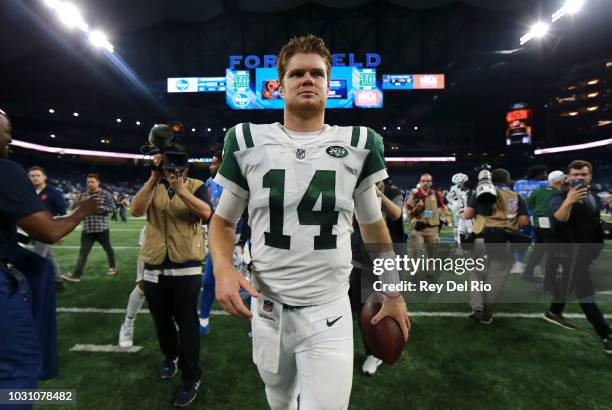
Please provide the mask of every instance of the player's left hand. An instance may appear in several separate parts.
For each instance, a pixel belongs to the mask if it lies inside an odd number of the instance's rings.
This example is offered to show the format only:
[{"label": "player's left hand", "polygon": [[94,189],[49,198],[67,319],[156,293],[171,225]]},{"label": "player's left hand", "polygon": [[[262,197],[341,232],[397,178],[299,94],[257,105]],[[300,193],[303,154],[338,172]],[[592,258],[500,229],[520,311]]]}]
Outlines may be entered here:
[{"label": "player's left hand", "polygon": [[185,170],[172,169],[174,170],[164,170],[164,174],[165,178],[168,182],[172,190],[176,193],[178,193],[185,189],[184,182]]},{"label": "player's left hand", "polygon": [[405,341],[408,340],[411,326],[407,308],[403,297],[400,295],[396,297],[392,297],[384,296],[384,300],[381,308],[377,314],[372,318],[371,323],[375,325],[386,316],[389,316],[395,319],[399,324],[403,334]]}]

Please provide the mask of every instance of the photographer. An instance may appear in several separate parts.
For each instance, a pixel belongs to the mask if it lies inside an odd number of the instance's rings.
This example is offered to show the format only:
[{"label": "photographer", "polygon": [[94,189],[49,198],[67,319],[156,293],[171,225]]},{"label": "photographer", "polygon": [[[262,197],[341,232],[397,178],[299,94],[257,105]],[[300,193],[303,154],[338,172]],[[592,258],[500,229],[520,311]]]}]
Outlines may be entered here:
[{"label": "photographer", "polygon": [[432,189],[432,176],[426,173],[421,175],[419,182],[420,187],[408,200],[406,205],[409,215],[409,221],[411,228],[411,242],[414,258],[419,257],[422,252],[422,247],[424,243],[427,257],[434,257],[438,240],[439,227],[441,216],[448,221],[448,213],[441,194],[439,192]]},{"label": "photographer", "polygon": [[557,285],[554,294],[554,300],[543,318],[549,322],[570,330],[576,330],[574,326],[567,322],[562,313],[570,293],[575,291],[579,304],[585,315],[603,341],[605,353],[612,354],[612,344],[611,331],[595,301],[595,292],[589,270],[590,265],[597,258],[603,247],[604,242],[602,225],[600,214],[602,206],[596,195],[589,192],[592,178],[592,166],[588,161],[575,160],[569,164],[567,177],[570,185],[569,190],[552,198],[549,205],[552,216],[551,220],[553,228],[560,238],[562,247],[561,258],[563,269],[561,280]]},{"label": "photographer", "polygon": [[473,311],[469,318],[484,324],[490,324],[493,320],[491,308],[496,301],[503,288],[506,279],[510,272],[513,262],[513,244],[523,243],[527,244],[531,241],[529,237],[520,234],[520,229],[529,224],[529,217],[525,202],[521,196],[510,189],[512,182],[508,171],[500,168],[492,171],[484,170],[480,171],[476,191],[468,200],[464,213],[466,219],[475,219],[473,231],[477,238],[477,248],[481,249],[484,241],[484,249],[489,259],[489,264],[484,272],[471,271],[471,280],[478,281],[491,285],[491,290],[487,292],[475,291],[470,291],[470,303]]},{"label": "photographer", "polygon": [[184,152],[177,163],[171,162],[167,154],[158,154],[153,157],[150,178],[134,197],[130,206],[131,214],[136,217],[146,214],[147,219],[144,240],[140,254],[144,267],[144,292],[155,323],[160,349],[165,358],[160,373],[160,379],[169,379],[177,375],[177,365],[182,369],[182,385],[174,401],[175,406],[186,406],[195,399],[202,374],[199,364],[199,326],[197,305],[201,282],[202,265],[205,255],[202,223],[207,222],[211,215],[211,208],[206,202],[206,189],[202,181],[186,177],[187,167],[187,156]]}]

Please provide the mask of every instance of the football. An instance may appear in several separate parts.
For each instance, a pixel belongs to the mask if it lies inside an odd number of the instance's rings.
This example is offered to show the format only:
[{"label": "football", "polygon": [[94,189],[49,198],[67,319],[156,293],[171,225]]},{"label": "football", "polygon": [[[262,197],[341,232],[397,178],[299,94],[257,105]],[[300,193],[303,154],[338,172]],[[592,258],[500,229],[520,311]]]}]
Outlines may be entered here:
[{"label": "football", "polygon": [[398,361],[404,348],[405,343],[400,325],[396,320],[390,317],[385,317],[375,325],[371,325],[371,319],[378,313],[382,306],[383,296],[379,293],[373,293],[368,298],[362,309],[360,316],[360,324],[362,333],[366,343],[372,350],[375,356],[380,359],[386,364],[392,364]]}]

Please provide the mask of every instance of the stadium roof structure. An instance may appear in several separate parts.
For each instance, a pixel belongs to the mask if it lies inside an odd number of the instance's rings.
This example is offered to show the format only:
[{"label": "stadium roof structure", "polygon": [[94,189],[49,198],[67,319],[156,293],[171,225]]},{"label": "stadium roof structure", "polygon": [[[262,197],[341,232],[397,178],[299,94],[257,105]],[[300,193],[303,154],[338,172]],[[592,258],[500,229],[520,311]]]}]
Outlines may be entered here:
[{"label": "stadium roof structure", "polygon": [[[276,54],[289,37],[310,32],[323,36],[332,52],[353,53],[359,58],[372,51],[382,56],[378,73],[446,73],[447,88],[441,92],[387,93],[382,110],[332,110],[328,121],[341,124],[362,123],[381,131],[386,126],[388,140],[421,144],[423,149],[448,145],[449,154],[465,146],[470,151],[491,144],[503,144],[504,112],[513,102],[526,101],[539,109],[546,103],[549,85],[559,81],[571,66],[607,57],[612,30],[612,1],[589,0],[579,15],[558,21],[547,38],[520,46],[518,41],[530,24],[557,9],[563,0],[503,0],[333,0],[325,1],[285,0],[173,1],[151,0],[80,0],[78,6],[87,25],[104,31],[115,48],[112,59],[57,21],[46,5],[54,0],[7,0],[0,3],[0,35],[5,40],[0,58],[0,105],[12,115],[19,138],[36,143],[51,143],[50,134],[57,135],[58,145],[86,149],[107,139],[116,151],[133,152],[141,145],[152,122],[183,120],[191,143],[205,147],[222,139],[222,129],[242,121],[269,122],[280,120],[279,111],[231,111],[220,94],[170,95],[165,92],[166,78],[180,76],[224,76],[230,55],[255,55]],[[536,124],[541,136],[547,125]]]}]

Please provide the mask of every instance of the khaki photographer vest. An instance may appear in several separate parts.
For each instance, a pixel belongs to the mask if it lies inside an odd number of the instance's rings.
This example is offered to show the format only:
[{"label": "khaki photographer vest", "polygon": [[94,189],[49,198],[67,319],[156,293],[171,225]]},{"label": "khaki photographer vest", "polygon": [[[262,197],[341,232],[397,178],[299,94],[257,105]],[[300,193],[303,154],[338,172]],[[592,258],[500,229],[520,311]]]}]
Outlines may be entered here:
[{"label": "khaki photographer vest", "polygon": [[[145,263],[156,265],[163,263],[167,254],[172,262],[179,263],[190,261],[201,261],[205,258],[203,229],[200,218],[194,215],[176,193],[170,200],[165,186],[160,183],[155,189],[151,203],[147,211],[147,220],[143,245],[141,249],[140,256]],[[200,180],[187,178],[184,183],[187,190],[193,194],[204,183]]]},{"label": "khaki photographer vest", "polygon": [[[437,198],[436,193],[433,189],[429,192],[431,193],[424,199],[424,210],[416,215],[413,211],[410,213],[409,217],[411,228],[413,228],[417,222],[422,222],[428,225],[433,226],[440,226],[440,218]],[[426,211],[431,211],[432,213],[430,218],[425,218],[424,215]],[[414,207],[414,195],[412,195],[409,200],[409,203]]]},{"label": "khaki photographer vest", "polygon": [[493,206],[492,215],[488,216],[476,215],[473,230],[474,234],[480,234],[484,228],[492,228],[507,229],[517,231],[520,229],[518,221],[518,211],[520,199],[519,194],[509,190],[496,189],[497,195],[496,203]]}]

